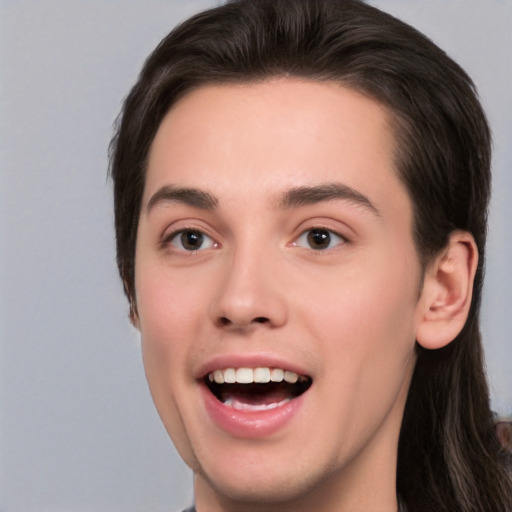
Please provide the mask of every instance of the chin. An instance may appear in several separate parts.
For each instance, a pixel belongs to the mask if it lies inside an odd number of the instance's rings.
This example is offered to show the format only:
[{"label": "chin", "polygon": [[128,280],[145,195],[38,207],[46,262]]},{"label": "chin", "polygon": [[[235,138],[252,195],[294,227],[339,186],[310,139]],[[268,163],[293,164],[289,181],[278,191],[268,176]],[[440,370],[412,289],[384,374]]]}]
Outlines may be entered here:
[{"label": "chin", "polygon": [[313,489],[319,488],[319,483],[313,475],[303,476],[291,475],[281,471],[270,474],[261,474],[247,473],[243,475],[222,475],[217,473],[210,478],[206,475],[197,475],[200,479],[204,479],[210,487],[217,495],[219,500],[238,505],[238,510],[248,510],[254,507],[258,509],[264,504],[267,510],[272,505],[278,505],[304,502],[307,496],[313,493]]},{"label": "chin", "polygon": [[295,455],[286,460],[280,454],[274,453],[265,458],[263,449],[259,457],[253,452],[253,457],[243,454],[226,456],[224,460],[209,461],[193,468],[195,475],[196,496],[200,501],[203,489],[207,489],[207,496],[213,494],[218,501],[224,504],[225,509],[240,511],[261,510],[263,505],[270,512],[275,504],[277,510],[282,510],[283,503],[291,506],[295,503],[299,505],[298,511],[306,502],[317,503],[321,496],[327,493],[330,486],[336,480],[334,471],[326,464],[321,464],[319,460],[297,460],[297,449],[291,452]]}]

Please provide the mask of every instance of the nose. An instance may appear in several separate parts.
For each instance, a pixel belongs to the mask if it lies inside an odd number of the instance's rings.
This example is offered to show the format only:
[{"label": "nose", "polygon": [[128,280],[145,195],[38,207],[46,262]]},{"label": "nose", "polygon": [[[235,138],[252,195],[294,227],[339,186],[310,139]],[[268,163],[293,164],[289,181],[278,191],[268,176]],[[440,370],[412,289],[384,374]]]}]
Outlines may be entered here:
[{"label": "nose", "polygon": [[287,308],[284,291],[280,284],[278,265],[273,261],[268,252],[256,251],[238,251],[226,262],[214,299],[211,304],[211,316],[215,325],[224,329],[241,331],[251,329],[258,326],[265,326],[271,328],[280,327],[286,323],[287,317]]}]

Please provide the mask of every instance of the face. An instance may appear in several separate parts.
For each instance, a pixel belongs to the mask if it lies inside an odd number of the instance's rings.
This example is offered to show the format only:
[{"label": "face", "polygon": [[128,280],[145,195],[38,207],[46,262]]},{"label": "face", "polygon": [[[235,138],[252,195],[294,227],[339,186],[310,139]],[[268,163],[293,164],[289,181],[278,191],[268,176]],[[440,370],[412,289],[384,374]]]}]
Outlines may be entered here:
[{"label": "face", "polygon": [[311,503],[321,504],[344,503],[352,510],[371,510],[372,499],[395,506],[394,474],[399,428],[414,361],[415,334],[421,315],[421,269],[412,239],[412,204],[393,167],[393,138],[386,110],[374,101],[335,84],[282,79],[251,85],[205,86],[186,95],[165,117],[151,147],[137,240],[135,281],[138,315],[136,321],[142,335],[143,359],[152,396],[165,426],[185,461],[196,473],[196,505],[208,502],[208,510],[225,510],[265,502],[269,511],[274,504]]}]

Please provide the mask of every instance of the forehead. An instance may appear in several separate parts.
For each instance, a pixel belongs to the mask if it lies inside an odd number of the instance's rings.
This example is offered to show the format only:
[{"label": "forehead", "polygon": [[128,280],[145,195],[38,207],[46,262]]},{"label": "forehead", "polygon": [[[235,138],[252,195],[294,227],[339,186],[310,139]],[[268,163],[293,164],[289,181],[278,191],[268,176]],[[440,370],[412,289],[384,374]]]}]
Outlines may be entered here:
[{"label": "forehead", "polygon": [[270,199],[291,188],[311,184],[340,182],[373,199],[377,207],[387,194],[406,193],[395,172],[394,159],[395,140],[391,126],[391,116],[387,109],[379,103],[353,90],[334,83],[291,79],[275,79],[260,83],[216,85],[203,86],[189,93],[173,106],[160,125],[150,150],[144,201],[160,187],[171,185],[198,187],[228,196],[260,192]]}]

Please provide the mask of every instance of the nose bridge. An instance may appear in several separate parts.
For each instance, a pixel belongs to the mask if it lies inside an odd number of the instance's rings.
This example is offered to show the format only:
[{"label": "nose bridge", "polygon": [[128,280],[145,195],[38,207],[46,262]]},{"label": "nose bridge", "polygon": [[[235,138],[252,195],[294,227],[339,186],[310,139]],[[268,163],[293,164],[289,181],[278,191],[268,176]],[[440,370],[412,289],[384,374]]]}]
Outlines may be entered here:
[{"label": "nose bridge", "polygon": [[279,253],[278,249],[262,244],[248,242],[236,245],[226,259],[216,295],[212,305],[212,312],[215,322],[220,325],[242,328],[257,324],[265,324],[276,327],[282,325],[286,320],[286,305],[282,287],[278,283]]}]

